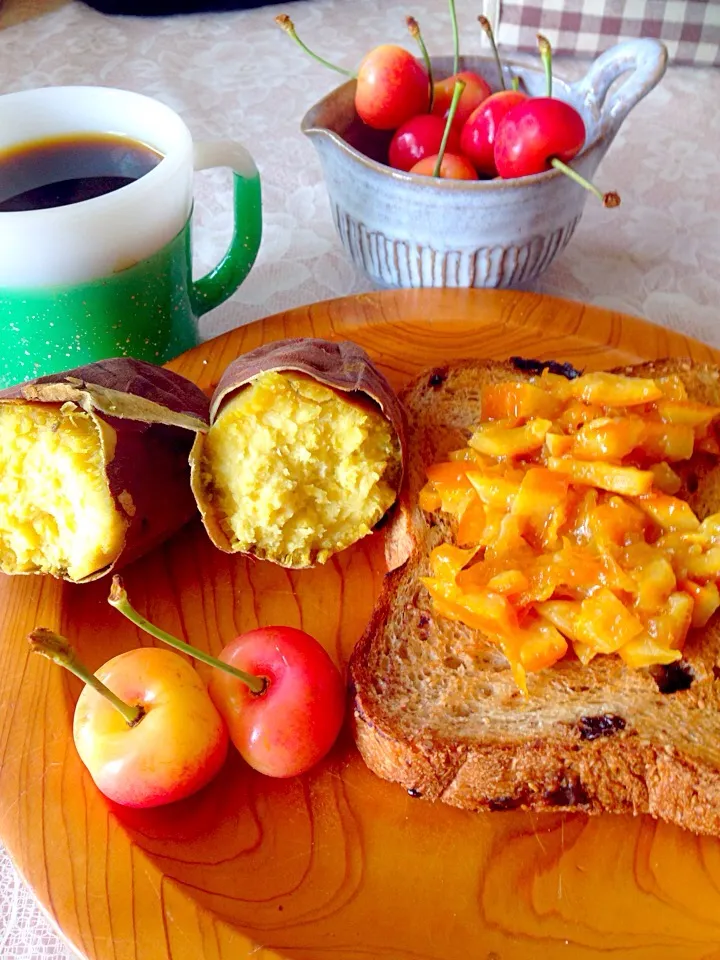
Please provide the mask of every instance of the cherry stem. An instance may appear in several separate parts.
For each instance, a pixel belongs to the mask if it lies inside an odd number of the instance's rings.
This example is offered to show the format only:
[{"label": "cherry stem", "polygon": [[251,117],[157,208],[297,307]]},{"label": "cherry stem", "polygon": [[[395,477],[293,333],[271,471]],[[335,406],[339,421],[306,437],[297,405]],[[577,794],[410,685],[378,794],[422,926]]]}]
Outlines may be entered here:
[{"label": "cherry stem", "polygon": [[571,179],[593,194],[602,202],[604,207],[609,208],[614,208],[620,205],[621,201],[620,196],[615,192],[602,193],[597,186],[596,186],[562,161],[556,158],[551,158],[549,161],[554,168],[559,170]]},{"label": "cherry stem", "polygon": [[141,705],[131,705],[119,698],[82,663],[67,640],[53,631],[46,628],[37,628],[28,635],[28,641],[33,652],[41,655],[68,670],[106,699],[123,717],[130,727],[135,726],[146,713]]},{"label": "cherry stem", "polygon": [[431,60],[418,23],[414,17],[408,16],[406,19],[406,24],[411,35],[417,42],[420,48],[428,76],[429,82],[429,100],[428,113],[432,112],[434,97],[434,93],[433,72]]},{"label": "cherry stem", "polygon": [[518,76],[514,75],[511,79],[511,89],[516,92],[518,92],[520,87],[520,81]]},{"label": "cherry stem", "polygon": [[433,172],[433,177],[439,177],[442,163],[454,118],[461,95],[466,85],[465,81],[457,80],[455,83],[452,100],[449,109],[445,128]]},{"label": "cherry stem", "polygon": [[449,5],[453,38],[453,75],[457,74],[459,69],[459,33],[456,9],[455,6],[455,0],[449,0]]},{"label": "cherry stem", "polygon": [[478,20],[490,43],[498,71],[502,90],[507,89],[504,77],[503,69],[492,26],[488,18],[480,14]]},{"label": "cherry stem", "polygon": [[194,658],[223,671],[241,680],[254,694],[261,694],[265,689],[267,683],[265,679],[243,671],[188,644],[154,625],[133,608],[129,600],[121,578],[115,574],[113,578],[108,602],[112,606],[142,630],[154,637],[183,652]]},{"label": "cherry stem", "polygon": [[541,59],[545,70],[547,97],[552,97],[552,49],[549,41],[543,36],[538,33],[537,38]]},{"label": "cherry stem", "polygon": [[299,37],[296,31],[295,26],[291,18],[285,14],[280,14],[275,17],[275,21],[298,45],[307,54],[314,60],[327,68],[353,79],[357,78],[357,74],[344,68],[338,66],[320,56],[310,49]]}]

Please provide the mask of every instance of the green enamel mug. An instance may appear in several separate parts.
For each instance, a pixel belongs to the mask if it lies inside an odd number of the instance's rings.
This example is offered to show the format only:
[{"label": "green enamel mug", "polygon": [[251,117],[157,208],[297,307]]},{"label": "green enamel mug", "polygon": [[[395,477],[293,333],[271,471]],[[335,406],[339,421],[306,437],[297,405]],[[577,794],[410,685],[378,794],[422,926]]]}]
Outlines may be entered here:
[{"label": "green enamel mug", "polygon": [[[162,159],[147,173],[113,191],[75,202],[41,209],[0,210],[0,387],[108,357],[130,356],[161,364],[198,343],[198,318],[230,297],[247,276],[257,255],[262,231],[260,179],[251,155],[235,141],[194,142],[186,124],[172,109],[151,97],[108,87],[77,86],[41,88],[0,96],[0,154],[41,141],[94,134],[118,135],[152,148]],[[194,171],[212,167],[230,167],[234,182],[234,231],[228,250],[218,265],[206,277],[192,279],[191,221]]]}]

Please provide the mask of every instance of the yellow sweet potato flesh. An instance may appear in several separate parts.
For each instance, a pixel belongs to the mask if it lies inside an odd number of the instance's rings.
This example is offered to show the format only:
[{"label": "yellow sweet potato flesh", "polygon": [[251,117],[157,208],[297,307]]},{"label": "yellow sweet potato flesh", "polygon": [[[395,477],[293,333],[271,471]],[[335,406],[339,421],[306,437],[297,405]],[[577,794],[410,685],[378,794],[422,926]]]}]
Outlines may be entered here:
[{"label": "yellow sweet potato flesh", "polygon": [[72,404],[63,405],[23,403],[0,405],[0,569],[7,573],[47,573],[79,580],[111,563],[122,550],[127,522],[117,508],[105,475],[101,437],[96,421]]},{"label": "yellow sweet potato flesh", "polygon": [[396,490],[386,481],[389,468],[400,459],[399,445],[386,418],[371,403],[357,403],[304,375],[267,371],[227,402],[207,435],[203,455],[203,474],[222,528],[235,551],[248,552],[295,568],[325,562],[330,556],[369,533],[396,498]]}]

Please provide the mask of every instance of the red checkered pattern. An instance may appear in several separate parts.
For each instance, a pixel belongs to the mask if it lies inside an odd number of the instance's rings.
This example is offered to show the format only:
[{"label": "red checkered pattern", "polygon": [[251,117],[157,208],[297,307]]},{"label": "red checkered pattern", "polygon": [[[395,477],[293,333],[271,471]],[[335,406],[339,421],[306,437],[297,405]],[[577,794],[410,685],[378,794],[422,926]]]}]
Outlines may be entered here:
[{"label": "red checkered pattern", "polygon": [[547,37],[556,53],[593,57],[623,39],[647,37],[660,39],[667,46],[670,60],[676,63],[720,67],[720,0],[484,0],[484,11],[496,29],[499,45],[506,50],[537,51],[536,35],[539,31]]}]

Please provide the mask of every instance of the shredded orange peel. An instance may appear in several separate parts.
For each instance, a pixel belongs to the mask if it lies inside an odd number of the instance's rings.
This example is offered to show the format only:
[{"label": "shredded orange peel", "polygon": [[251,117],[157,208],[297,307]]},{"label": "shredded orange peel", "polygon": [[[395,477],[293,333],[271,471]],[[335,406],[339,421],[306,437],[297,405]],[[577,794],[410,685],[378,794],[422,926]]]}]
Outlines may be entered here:
[{"label": "shredded orange peel", "polygon": [[441,544],[430,553],[431,576],[423,578],[437,613],[477,629],[508,658],[516,685],[527,695],[527,673],[546,669],[572,653],[585,665],[598,655],[618,655],[633,669],[680,660],[689,629],[703,627],[720,605],[720,512],[700,521],[687,502],[677,496],[683,482],[672,466],[697,454],[720,455],[714,428],[720,409],[690,400],[679,376],[644,379],[606,373],[587,373],[572,380],[546,371],[530,380],[500,382],[482,387],[481,419],[466,448],[451,452],[448,461],[429,466],[419,505],[426,512],[441,511],[454,517],[455,542]]}]

